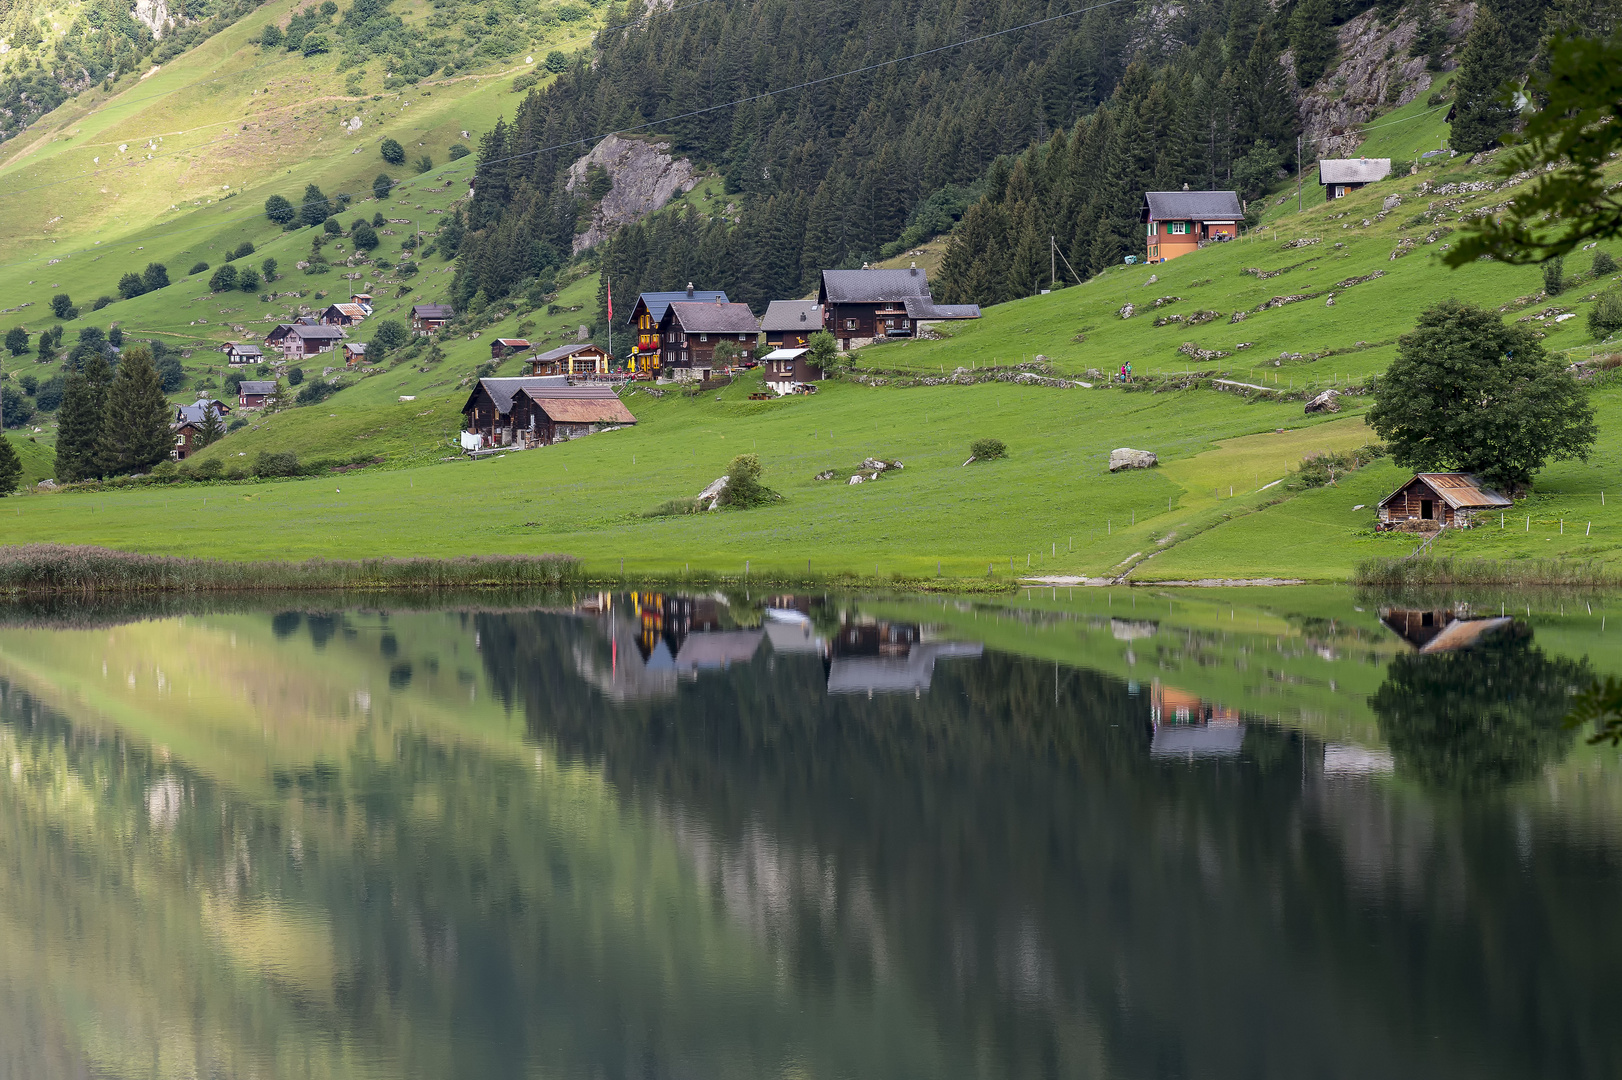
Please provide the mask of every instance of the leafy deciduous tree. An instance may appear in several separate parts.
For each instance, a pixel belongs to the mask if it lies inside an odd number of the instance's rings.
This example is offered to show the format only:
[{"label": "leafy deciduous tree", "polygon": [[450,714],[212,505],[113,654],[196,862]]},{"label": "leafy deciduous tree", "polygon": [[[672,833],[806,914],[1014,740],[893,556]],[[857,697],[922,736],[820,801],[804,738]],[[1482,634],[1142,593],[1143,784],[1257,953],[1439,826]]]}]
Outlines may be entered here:
[{"label": "leafy deciduous tree", "polygon": [[396,140],[392,138],[385,138],[380,145],[380,154],[385,161],[394,165],[402,165],[405,161],[405,152],[403,146]]},{"label": "leafy deciduous tree", "polygon": [[1397,357],[1377,386],[1375,403],[1367,422],[1389,444],[1395,464],[1422,471],[1462,471],[1476,474],[1492,484],[1512,490],[1530,485],[1533,474],[1551,459],[1586,459],[1596,435],[1593,411],[1580,384],[1548,357],[1531,329],[1517,325],[1506,326],[1499,314],[1449,299],[1423,312],[1415,330],[1399,339]]}]

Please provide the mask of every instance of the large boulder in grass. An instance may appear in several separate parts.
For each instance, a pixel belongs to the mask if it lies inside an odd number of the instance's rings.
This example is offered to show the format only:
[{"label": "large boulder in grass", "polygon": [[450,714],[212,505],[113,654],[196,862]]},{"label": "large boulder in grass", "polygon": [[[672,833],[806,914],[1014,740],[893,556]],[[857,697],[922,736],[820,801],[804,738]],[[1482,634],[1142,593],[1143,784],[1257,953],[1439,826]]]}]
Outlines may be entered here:
[{"label": "large boulder in grass", "polygon": [[1306,414],[1321,413],[1338,413],[1341,407],[1338,401],[1339,393],[1333,389],[1328,389],[1307,402],[1304,410]]},{"label": "large boulder in grass", "polygon": [[1158,457],[1152,452],[1126,448],[1119,448],[1111,452],[1109,470],[1113,472],[1129,469],[1141,469],[1155,467],[1158,463]]}]

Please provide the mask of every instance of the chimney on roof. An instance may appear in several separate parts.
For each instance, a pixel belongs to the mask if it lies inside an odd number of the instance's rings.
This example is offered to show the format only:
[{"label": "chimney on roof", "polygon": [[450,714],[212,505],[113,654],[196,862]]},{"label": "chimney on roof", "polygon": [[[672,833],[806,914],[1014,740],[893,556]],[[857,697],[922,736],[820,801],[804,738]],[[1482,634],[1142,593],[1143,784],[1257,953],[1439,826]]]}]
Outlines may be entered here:
[{"label": "chimney on roof", "polygon": [[1189,185],[1186,181],[1183,185],[1182,189],[1185,193],[1190,190]]},{"label": "chimney on roof", "polygon": [[688,297],[694,297],[694,286],[692,282],[689,282],[687,285],[686,293]]},{"label": "chimney on roof", "polygon": [[870,264],[865,262],[864,263],[861,269],[866,270],[870,269]]},{"label": "chimney on roof", "polygon": [[914,260],[911,264],[910,273],[911,276],[917,276],[918,272],[917,264]]},{"label": "chimney on roof", "polygon": [[799,313],[799,318],[801,322],[807,321],[807,313],[803,310]]}]

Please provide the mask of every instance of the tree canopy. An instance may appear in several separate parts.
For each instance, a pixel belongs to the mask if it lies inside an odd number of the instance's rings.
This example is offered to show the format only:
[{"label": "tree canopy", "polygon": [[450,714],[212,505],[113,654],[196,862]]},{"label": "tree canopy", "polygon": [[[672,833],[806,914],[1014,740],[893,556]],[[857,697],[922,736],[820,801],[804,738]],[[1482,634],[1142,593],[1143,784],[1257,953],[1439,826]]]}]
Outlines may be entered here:
[{"label": "tree canopy", "polygon": [[168,457],[173,443],[169,425],[170,411],[150,349],[143,344],[126,350],[108,390],[99,448],[101,475],[113,475],[146,472]]},{"label": "tree canopy", "polygon": [[1395,464],[1422,471],[1465,471],[1512,491],[1530,485],[1533,475],[1550,460],[1586,459],[1596,435],[1593,410],[1581,385],[1547,356],[1533,331],[1521,325],[1505,325],[1499,314],[1451,299],[1424,311],[1414,331],[1399,338],[1397,358],[1377,384],[1376,399],[1366,421],[1389,445]]}]

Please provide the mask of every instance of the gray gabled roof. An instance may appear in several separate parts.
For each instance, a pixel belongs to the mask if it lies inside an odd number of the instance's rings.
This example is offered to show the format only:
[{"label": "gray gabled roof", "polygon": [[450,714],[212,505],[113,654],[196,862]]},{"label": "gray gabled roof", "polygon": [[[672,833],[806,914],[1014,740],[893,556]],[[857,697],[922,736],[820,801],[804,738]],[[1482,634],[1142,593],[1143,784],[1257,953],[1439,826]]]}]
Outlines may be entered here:
[{"label": "gray gabled roof", "polygon": [[276,393],[277,385],[276,381],[243,381],[240,385],[239,393],[246,395],[269,395]]},{"label": "gray gabled roof", "polygon": [[907,297],[905,304],[908,317],[914,320],[926,320],[974,319],[982,317],[979,306],[974,304],[956,305],[943,305],[934,303],[931,297]]},{"label": "gray gabled roof", "polygon": [[[652,322],[657,325],[663,318],[671,303],[689,301],[728,302],[725,291],[704,290],[682,291],[648,292],[640,294],[639,299],[648,309]],[[630,317],[628,323],[635,319],[635,304]]]},{"label": "gray gabled roof", "polygon": [[176,410],[175,427],[191,424],[202,425],[206,420],[208,412],[212,411],[219,418],[231,410],[224,402],[212,400],[200,400],[194,403],[178,406]]},{"label": "gray gabled roof", "polygon": [[[554,391],[559,388],[568,389],[569,384],[566,376],[530,376],[528,377],[483,378],[478,381],[492,399],[501,415],[507,415],[511,410],[513,398],[519,390],[542,390]],[[465,413],[470,409],[478,389],[476,386],[461,410]]]},{"label": "gray gabled roof", "polygon": [[325,325],[310,326],[296,325],[292,329],[291,334],[303,339],[316,340],[336,340],[344,337],[342,330],[337,327]]},{"label": "gray gabled roof", "polygon": [[413,304],[411,318],[416,319],[449,319],[454,317],[455,311],[450,305],[438,304]]},{"label": "gray gabled roof", "polygon": [[759,323],[747,304],[718,302],[674,302],[670,306],[673,320],[686,333],[759,334]]},{"label": "gray gabled roof", "polygon": [[1148,217],[1158,221],[1172,220],[1225,221],[1237,222],[1243,220],[1243,208],[1235,191],[1175,191],[1171,192],[1145,192]]},{"label": "gray gabled roof", "polygon": [[768,332],[784,332],[815,331],[821,329],[823,324],[823,308],[813,301],[801,300],[772,300],[761,322],[761,330]]},{"label": "gray gabled roof", "polygon": [[1320,184],[1371,183],[1384,179],[1391,174],[1391,159],[1361,159],[1323,159],[1319,160]]},{"label": "gray gabled roof", "polygon": [[905,269],[823,270],[819,303],[873,303],[902,301],[909,297],[926,297],[930,295],[926,272],[916,267]]},{"label": "gray gabled roof", "polygon": [[539,354],[531,359],[538,361],[550,361],[563,359],[587,351],[607,352],[593,343],[578,343],[567,345]]}]

